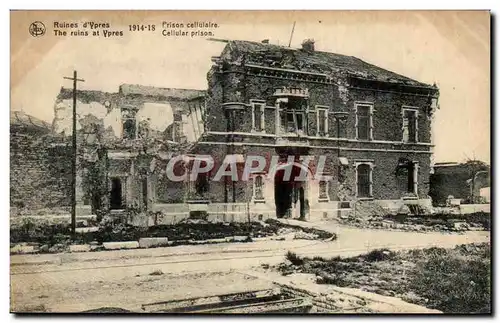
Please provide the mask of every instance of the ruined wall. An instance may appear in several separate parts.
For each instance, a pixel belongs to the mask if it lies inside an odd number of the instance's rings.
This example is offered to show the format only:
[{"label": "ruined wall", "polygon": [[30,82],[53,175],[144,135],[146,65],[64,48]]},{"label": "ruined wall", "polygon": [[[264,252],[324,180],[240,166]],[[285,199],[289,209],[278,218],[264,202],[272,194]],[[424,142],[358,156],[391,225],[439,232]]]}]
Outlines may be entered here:
[{"label": "ruined wall", "polygon": [[[431,189],[430,194],[435,205],[445,205],[449,195],[459,199],[468,199],[471,194],[471,188],[467,182],[472,177],[469,170],[465,166],[457,165],[458,166],[438,167],[434,167],[434,172],[430,177]],[[481,188],[490,186],[490,178],[488,173],[482,173],[477,176],[474,187],[474,196],[480,196],[480,190]]]},{"label": "ruined wall", "polygon": [[212,131],[225,132],[227,129],[227,123],[226,118],[223,107],[221,106],[224,101],[224,75],[216,71],[214,66],[208,74],[208,85],[207,98],[206,105],[207,103],[206,114],[206,131]]},{"label": "ruined wall", "polygon": [[[77,130],[81,129],[85,119],[90,115],[94,117],[103,124],[108,140],[121,139],[123,134],[123,121],[121,108],[134,106],[137,110],[136,117],[136,130],[141,122],[147,122],[151,135],[165,139],[165,130],[174,123],[174,114],[180,114],[182,135],[189,141],[195,141],[203,131],[204,98],[187,100],[157,96],[132,94],[126,95],[119,93],[109,93],[97,91],[77,91]],[[53,124],[55,132],[71,136],[72,124],[72,92],[67,89],[62,89],[56,100],[54,108],[55,112],[55,118]],[[109,102],[109,107],[104,105]]]},{"label": "ruined wall", "polygon": [[70,206],[71,192],[71,148],[64,146],[52,146],[53,139],[52,135],[13,126],[11,130],[10,143],[10,205],[22,212],[35,212],[41,209],[65,208]]},{"label": "ruined wall", "polygon": [[[160,134],[173,122],[173,110],[172,105],[168,102],[151,102],[144,98],[138,98],[134,97],[126,99],[115,94],[102,93],[93,95],[80,91],[86,94],[77,95],[77,130],[81,129],[84,118],[89,115],[93,116],[103,124],[109,139],[121,139],[123,132],[123,124],[121,108],[128,105],[136,107],[139,109],[136,116],[137,123],[148,120],[151,130]],[[68,136],[71,135],[72,127],[72,99],[65,97],[64,92],[59,97],[55,105],[55,110],[54,129],[56,133],[62,133]],[[104,106],[105,101],[111,102],[109,109]]]}]

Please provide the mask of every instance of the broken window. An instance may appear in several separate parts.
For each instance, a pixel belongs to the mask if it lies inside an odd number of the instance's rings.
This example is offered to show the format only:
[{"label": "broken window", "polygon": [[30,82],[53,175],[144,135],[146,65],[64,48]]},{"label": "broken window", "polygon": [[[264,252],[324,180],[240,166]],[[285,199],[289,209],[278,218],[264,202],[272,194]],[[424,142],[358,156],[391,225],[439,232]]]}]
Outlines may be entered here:
[{"label": "broken window", "polygon": [[135,139],[136,131],[136,125],[135,120],[131,119],[126,119],[123,124],[123,138],[126,139]]},{"label": "broken window", "polygon": [[293,112],[287,112],[286,128],[287,132],[294,132],[295,130],[295,125],[294,116]]},{"label": "broken window", "polygon": [[297,134],[305,132],[305,99],[294,99],[290,98],[288,99],[284,99],[280,102],[281,130],[284,132]]},{"label": "broken window", "polygon": [[356,108],[356,119],[357,139],[366,140],[372,140],[372,105],[358,105]]},{"label": "broken window", "polygon": [[418,141],[417,136],[417,119],[418,114],[417,110],[411,109],[403,109],[403,142],[408,143],[413,143]]},{"label": "broken window", "polygon": [[316,110],[317,116],[317,135],[322,136],[323,136],[327,135],[328,131],[328,110],[323,108],[317,108],[317,112]]},{"label": "broken window", "polygon": [[372,193],[372,170],[371,165],[366,163],[361,164],[357,165],[357,198],[366,198],[371,197]]},{"label": "broken window", "polygon": [[138,137],[141,138],[147,138],[149,135],[149,120],[141,120],[143,121],[139,122],[138,133]]},{"label": "broken window", "polygon": [[327,201],[328,199],[328,182],[323,180],[319,182],[319,200],[322,201]]},{"label": "broken window", "polygon": [[126,139],[135,139],[136,137],[137,126],[136,123],[135,113],[133,110],[129,109],[122,109],[123,131],[123,138]]},{"label": "broken window", "polygon": [[264,191],[263,193],[264,184],[263,177],[259,175],[254,178],[254,200],[264,200]]},{"label": "broken window", "polygon": [[265,103],[256,102],[252,102],[252,129],[259,132],[264,130],[265,125],[264,122],[264,115]]},{"label": "broken window", "polygon": [[172,141],[179,142],[181,142],[182,132],[182,123],[183,123],[182,119],[182,115],[178,113],[175,113],[173,116],[173,121],[171,129],[172,133],[171,135],[172,137]]}]

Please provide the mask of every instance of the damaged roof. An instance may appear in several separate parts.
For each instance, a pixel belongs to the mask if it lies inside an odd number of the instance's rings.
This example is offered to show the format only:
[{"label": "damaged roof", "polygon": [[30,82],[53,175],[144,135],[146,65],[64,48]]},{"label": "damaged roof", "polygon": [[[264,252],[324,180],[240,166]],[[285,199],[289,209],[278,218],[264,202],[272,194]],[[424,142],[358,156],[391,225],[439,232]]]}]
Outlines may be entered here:
[{"label": "damaged roof", "polygon": [[125,95],[132,95],[155,96],[155,97],[159,96],[181,100],[191,100],[199,98],[205,96],[206,91],[202,90],[187,89],[171,88],[162,88],[158,87],[148,86],[133,84],[121,84],[119,90],[119,92]]},{"label": "damaged roof", "polygon": [[[104,101],[122,95],[126,96],[131,95],[147,96],[165,99],[171,99],[181,101],[188,101],[200,98],[205,96],[206,91],[202,90],[171,88],[164,88],[132,84],[123,84],[119,86],[119,91],[112,93],[95,90],[85,90],[81,89],[77,91],[78,100],[82,102],[88,103],[93,101],[98,102]],[[57,99],[60,100],[71,99],[74,91],[70,88],[62,87]]]},{"label": "damaged roof", "polygon": [[408,86],[425,87],[434,87],[432,86],[368,63],[356,57],[315,50],[296,49],[272,44],[238,40],[229,40],[227,47],[231,52],[236,54],[237,58],[244,56],[247,64],[256,64],[266,66],[332,75],[339,72],[343,72],[353,77],[363,79],[383,82],[403,84]]},{"label": "damaged roof", "polygon": [[35,128],[47,131],[51,131],[52,127],[49,123],[29,115],[21,111],[10,111],[10,126],[18,126],[30,128]]}]

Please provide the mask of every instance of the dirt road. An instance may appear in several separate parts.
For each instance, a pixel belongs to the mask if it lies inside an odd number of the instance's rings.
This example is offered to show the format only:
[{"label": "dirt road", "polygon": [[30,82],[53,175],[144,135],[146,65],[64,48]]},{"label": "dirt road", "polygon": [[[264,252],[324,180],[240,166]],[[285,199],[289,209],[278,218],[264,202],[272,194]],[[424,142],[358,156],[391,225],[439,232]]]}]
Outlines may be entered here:
[{"label": "dirt road", "polygon": [[[489,232],[468,232],[463,234],[417,233],[354,229],[338,227],[329,230],[337,230],[339,240],[330,242],[301,240],[281,241],[262,241],[251,243],[189,246],[136,250],[108,251],[103,252],[45,255],[20,255],[11,257],[11,307],[13,311],[30,310],[36,308],[52,311],[81,311],[94,308],[119,305],[123,308],[136,309],[145,302],[187,294],[191,290],[200,294],[234,292],[244,291],[264,283],[243,278],[234,272],[265,263],[273,265],[282,261],[287,250],[306,256],[352,256],[366,252],[375,248],[386,247],[396,250],[434,246],[449,247],[459,244],[490,241]],[[160,275],[150,275],[155,272]]]}]

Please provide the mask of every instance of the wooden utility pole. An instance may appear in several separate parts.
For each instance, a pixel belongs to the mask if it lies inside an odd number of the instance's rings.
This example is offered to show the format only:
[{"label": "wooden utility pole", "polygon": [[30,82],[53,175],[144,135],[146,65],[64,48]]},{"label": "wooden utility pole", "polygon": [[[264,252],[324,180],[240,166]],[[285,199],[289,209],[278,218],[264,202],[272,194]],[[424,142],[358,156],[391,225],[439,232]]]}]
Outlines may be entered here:
[{"label": "wooden utility pole", "polygon": [[63,77],[66,79],[73,80],[73,97],[72,120],[72,180],[71,203],[71,226],[72,238],[75,239],[76,235],[76,187],[77,165],[77,151],[76,124],[77,118],[76,109],[77,87],[77,81],[84,82],[84,79],[77,79],[77,71],[73,71],[73,77]]},{"label": "wooden utility pole", "polygon": [[292,40],[293,36],[296,23],[295,21],[294,21],[290,37],[288,47],[292,46],[291,45]]}]

